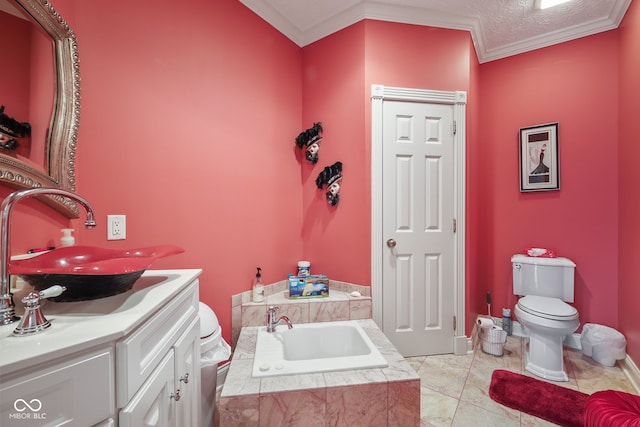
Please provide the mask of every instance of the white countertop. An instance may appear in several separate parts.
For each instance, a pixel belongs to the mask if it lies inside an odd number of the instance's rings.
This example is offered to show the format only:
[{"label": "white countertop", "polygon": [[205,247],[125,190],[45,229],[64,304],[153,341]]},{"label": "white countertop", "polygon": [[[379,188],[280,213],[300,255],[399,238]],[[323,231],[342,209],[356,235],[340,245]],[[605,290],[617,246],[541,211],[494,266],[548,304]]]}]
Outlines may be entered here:
[{"label": "white countertop", "polygon": [[45,317],[50,321],[52,326],[43,332],[25,336],[17,336],[11,335],[18,322],[0,327],[0,375],[9,374],[51,359],[68,355],[123,337],[129,333],[178,294],[201,274],[201,269],[181,269],[179,270],[148,270],[136,282],[131,290],[115,296],[89,301],[61,303],[47,301],[42,308]]}]

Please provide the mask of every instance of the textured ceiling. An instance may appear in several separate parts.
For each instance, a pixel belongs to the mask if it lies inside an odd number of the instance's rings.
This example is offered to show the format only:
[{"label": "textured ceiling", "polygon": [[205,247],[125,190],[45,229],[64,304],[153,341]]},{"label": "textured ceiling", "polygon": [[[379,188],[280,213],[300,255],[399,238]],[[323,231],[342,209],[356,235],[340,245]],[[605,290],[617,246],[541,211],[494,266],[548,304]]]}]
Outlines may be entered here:
[{"label": "textured ceiling", "polygon": [[608,30],[617,28],[632,0],[572,0],[568,3],[544,10],[539,10],[534,7],[535,0],[308,0],[239,0],[244,4],[301,47],[305,46],[363,19],[371,19],[464,30],[470,31],[480,63],[486,62]]}]

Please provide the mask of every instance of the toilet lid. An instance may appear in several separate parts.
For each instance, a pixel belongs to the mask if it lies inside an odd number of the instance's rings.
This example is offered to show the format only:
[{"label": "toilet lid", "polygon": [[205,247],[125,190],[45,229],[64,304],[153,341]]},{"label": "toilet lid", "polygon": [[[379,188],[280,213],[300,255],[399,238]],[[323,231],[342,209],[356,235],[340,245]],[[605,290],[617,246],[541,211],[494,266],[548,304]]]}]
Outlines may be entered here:
[{"label": "toilet lid", "polygon": [[578,316],[577,310],[572,306],[557,298],[543,297],[530,295],[519,299],[518,306],[525,312],[544,318],[562,320],[572,320]]}]

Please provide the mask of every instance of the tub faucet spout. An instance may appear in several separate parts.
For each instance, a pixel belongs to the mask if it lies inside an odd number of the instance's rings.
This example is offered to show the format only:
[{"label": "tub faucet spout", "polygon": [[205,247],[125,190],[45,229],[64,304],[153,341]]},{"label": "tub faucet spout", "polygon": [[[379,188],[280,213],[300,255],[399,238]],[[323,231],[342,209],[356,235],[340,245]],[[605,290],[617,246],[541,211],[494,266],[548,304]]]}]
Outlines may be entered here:
[{"label": "tub faucet spout", "polygon": [[287,316],[282,316],[276,320],[276,313],[279,309],[279,307],[273,306],[269,306],[267,313],[267,332],[271,333],[275,332],[278,325],[283,322],[287,324],[289,329],[293,328],[292,322],[290,320]]},{"label": "tub faucet spout", "polygon": [[25,198],[47,195],[61,196],[75,201],[84,207],[87,213],[87,219],[84,224],[88,228],[92,228],[96,226],[93,209],[89,202],[82,197],[72,192],[61,189],[40,187],[16,191],[12,193],[3,200],[0,206],[1,217],[0,234],[1,243],[0,292],[0,325],[6,325],[20,319],[15,316],[15,308],[10,287],[9,267],[11,258],[10,251],[10,224],[12,209],[19,201]]}]

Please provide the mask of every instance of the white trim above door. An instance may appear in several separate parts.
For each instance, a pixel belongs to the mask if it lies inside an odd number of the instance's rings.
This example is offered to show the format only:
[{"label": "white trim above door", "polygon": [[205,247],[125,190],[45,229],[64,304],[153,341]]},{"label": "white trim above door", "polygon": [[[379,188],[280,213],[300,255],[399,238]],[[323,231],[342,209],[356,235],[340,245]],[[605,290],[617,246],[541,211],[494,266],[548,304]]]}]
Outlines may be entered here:
[{"label": "white trim above door", "polygon": [[466,157],[466,104],[467,94],[463,90],[454,92],[391,87],[380,85],[372,85],[371,90],[372,124],[371,151],[372,155],[371,176],[372,222],[371,248],[373,318],[381,329],[383,324],[382,278],[383,274],[381,261],[385,244],[383,233],[382,176],[383,152],[382,148],[383,138],[383,101],[402,101],[452,105],[454,116],[453,138],[454,142],[454,193],[453,197],[455,221],[454,280],[454,301],[455,307],[454,354],[465,354],[469,351],[468,340],[465,334],[465,202]]}]

